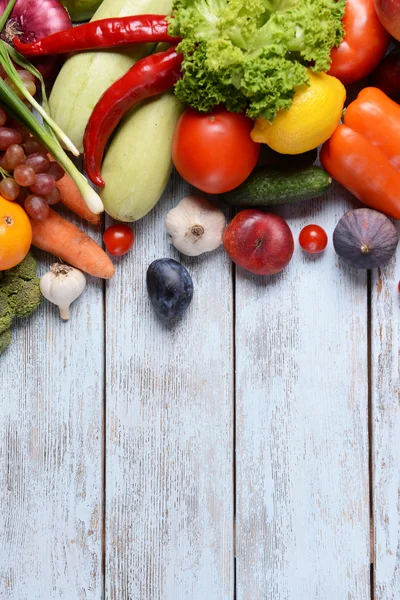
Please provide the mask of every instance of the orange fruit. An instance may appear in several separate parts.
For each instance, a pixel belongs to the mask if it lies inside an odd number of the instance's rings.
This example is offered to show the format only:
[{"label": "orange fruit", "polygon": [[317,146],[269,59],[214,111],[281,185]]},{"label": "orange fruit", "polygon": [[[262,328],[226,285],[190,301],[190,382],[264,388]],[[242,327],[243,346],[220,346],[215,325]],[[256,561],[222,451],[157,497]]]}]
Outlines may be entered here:
[{"label": "orange fruit", "polygon": [[0,271],[9,269],[17,265],[24,259],[30,248],[32,241],[32,228],[28,216],[19,204],[5,200],[1,195],[0,197]]}]

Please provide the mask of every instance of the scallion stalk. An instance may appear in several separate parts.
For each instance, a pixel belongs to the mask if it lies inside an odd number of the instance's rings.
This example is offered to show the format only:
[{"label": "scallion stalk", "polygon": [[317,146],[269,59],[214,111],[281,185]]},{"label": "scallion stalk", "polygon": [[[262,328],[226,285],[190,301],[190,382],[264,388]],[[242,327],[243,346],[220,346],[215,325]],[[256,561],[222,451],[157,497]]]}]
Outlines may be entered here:
[{"label": "scallion stalk", "polygon": [[0,100],[5,107],[7,113],[28,129],[46,148],[55,160],[61,165],[74,181],[79,189],[88,207],[96,214],[103,212],[104,208],[102,201],[96,192],[89,184],[86,179],[67,155],[62,148],[57,139],[54,138],[34,116],[12,89],[0,77]]},{"label": "scallion stalk", "polygon": [[28,91],[25,86],[17,71],[12,63],[6,42],[0,41],[0,62],[8,76],[15,86],[37,111],[41,115],[42,119],[46,122],[69,151],[75,156],[79,156],[79,152],[67,136]]},{"label": "scallion stalk", "polygon": [[15,5],[17,0],[10,0],[10,1],[7,5],[0,19],[0,32],[2,31]]},{"label": "scallion stalk", "polygon": [[[37,119],[14,91],[0,77],[0,100],[9,115],[23,125],[30,133],[36,137],[52,156],[64,169],[74,181],[88,207],[93,213],[98,214],[104,211],[104,206],[99,196],[73,162],[64,151],[59,141],[60,138],[65,146],[78,156],[79,152],[66,135],[51,118],[45,109],[48,109],[47,97],[43,78],[36,68],[23,56],[5,42],[0,41],[0,62],[9,77],[14,84],[43,118],[43,124]],[[44,107],[39,104],[26,89],[12,61],[35,75],[41,84]],[[17,0],[10,0],[0,20],[0,32],[1,32]]]},{"label": "scallion stalk", "polygon": [[48,111],[48,102],[45,84],[42,76],[40,72],[35,66],[31,63],[20,53],[13,47],[7,44],[7,50],[10,57],[15,64],[17,64],[25,70],[27,70],[39,80],[41,85],[42,101]]}]

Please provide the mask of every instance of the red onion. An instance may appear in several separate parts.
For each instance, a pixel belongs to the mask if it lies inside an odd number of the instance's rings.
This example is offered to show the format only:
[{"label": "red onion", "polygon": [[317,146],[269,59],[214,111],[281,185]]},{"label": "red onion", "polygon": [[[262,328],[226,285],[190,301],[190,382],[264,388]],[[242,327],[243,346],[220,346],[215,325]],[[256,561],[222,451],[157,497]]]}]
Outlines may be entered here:
[{"label": "red onion", "polygon": [[[67,11],[59,0],[17,0],[17,1],[0,37],[11,44],[15,34],[22,42],[31,43],[46,36],[66,29],[72,26],[72,24]],[[0,0],[0,15],[2,15],[8,3],[8,0]],[[48,66],[49,62],[42,59],[41,64],[35,63],[39,70],[44,71],[40,67],[44,65]],[[49,63],[55,65],[52,56]]]}]

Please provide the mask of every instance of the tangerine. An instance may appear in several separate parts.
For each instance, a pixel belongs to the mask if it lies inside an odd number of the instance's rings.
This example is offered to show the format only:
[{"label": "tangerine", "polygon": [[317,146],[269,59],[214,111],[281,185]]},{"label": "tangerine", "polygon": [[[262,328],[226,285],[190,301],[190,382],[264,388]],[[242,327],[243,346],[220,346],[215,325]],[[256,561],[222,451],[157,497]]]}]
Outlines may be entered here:
[{"label": "tangerine", "polygon": [[8,201],[0,196],[0,271],[9,269],[20,263],[26,256],[30,248],[32,241],[32,228],[28,216],[21,206],[17,203]]}]

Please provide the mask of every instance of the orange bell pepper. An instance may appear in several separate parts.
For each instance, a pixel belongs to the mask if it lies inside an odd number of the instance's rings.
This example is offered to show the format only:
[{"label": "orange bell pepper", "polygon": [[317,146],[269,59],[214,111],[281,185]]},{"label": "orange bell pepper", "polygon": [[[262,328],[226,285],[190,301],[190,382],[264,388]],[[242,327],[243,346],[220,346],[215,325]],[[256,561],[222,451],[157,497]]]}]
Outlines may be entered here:
[{"label": "orange bell pepper", "polygon": [[377,88],[365,88],[347,108],[344,117],[344,124],[339,126],[328,141],[323,145],[320,155],[321,162],[326,171],[362,202],[368,206],[400,220],[400,106]]}]

